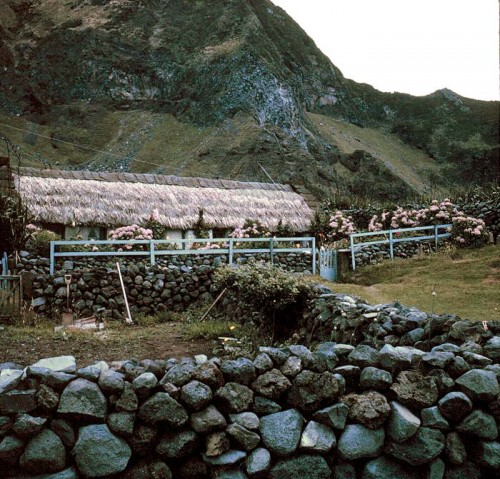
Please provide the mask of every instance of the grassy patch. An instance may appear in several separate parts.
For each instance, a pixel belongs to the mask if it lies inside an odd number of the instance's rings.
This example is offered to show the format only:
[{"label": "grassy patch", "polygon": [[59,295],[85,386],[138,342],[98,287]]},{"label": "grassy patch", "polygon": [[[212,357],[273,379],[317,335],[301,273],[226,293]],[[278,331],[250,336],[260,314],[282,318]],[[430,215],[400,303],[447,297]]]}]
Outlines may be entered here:
[{"label": "grassy patch", "polygon": [[[342,153],[350,154],[357,150],[365,150],[378,159],[392,172],[399,176],[419,193],[429,193],[428,186],[431,182],[430,177],[440,175],[441,166],[422,151],[403,142],[397,135],[388,133],[379,129],[367,127],[363,128],[352,124],[317,114],[309,113],[308,117],[314,124],[323,137],[335,144]],[[441,196],[447,192],[443,189],[433,192]],[[343,170],[342,165],[335,165],[340,174]]]},{"label": "grassy patch", "polygon": [[330,285],[334,291],[351,294],[362,298],[372,304],[387,303],[397,300],[403,304],[417,307],[427,312],[456,314],[465,319],[478,320],[487,320],[500,319],[500,270],[497,246],[489,246],[475,250],[443,250],[437,254],[406,259],[388,260],[380,264],[360,268],[343,283],[334,283]]},{"label": "grassy patch", "polygon": [[236,324],[228,321],[220,320],[207,320],[202,322],[189,322],[184,327],[184,332],[189,339],[216,339],[219,337],[234,337],[234,334],[237,328]]}]

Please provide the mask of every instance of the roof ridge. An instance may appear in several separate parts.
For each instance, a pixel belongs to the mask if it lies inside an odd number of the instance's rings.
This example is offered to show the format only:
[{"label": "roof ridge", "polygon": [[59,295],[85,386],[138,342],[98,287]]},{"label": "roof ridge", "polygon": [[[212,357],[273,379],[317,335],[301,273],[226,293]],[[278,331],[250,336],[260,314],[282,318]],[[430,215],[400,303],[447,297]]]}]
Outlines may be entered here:
[{"label": "roof ridge", "polygon": [[18,173],[22,176],[62,179],[89,180],[111,182],[154,184],[202,188],[245,189],[258,189],[280,191],[293,191],[292,187],[286,184],[233,180],[218,178],[214,179],[201,177],[182,177],[174,175],[164,175],[148,173],[108,172],[96,172],[87,170],[42,169],[30,167],[20,167],[13,170],[14,175]]}]

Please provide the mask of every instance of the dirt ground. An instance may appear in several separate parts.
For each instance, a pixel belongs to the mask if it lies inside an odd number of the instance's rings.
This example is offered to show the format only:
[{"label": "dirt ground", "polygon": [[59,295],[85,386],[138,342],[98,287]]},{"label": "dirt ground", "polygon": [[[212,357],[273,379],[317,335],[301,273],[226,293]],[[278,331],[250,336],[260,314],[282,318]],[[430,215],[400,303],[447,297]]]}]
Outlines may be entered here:
[{"label": "dirt ground", "polygon": [[135,326],[113,325],[101,331],[81,331],[69,330],[55,332],[52,326],[41,326],[34,328],[4,326],[0,331],[0,362],[15,362],[26,367],[42,358],[64,355],[71,355],[76,357],[78,367],[89,365],[99,360],[103,360],[108,362],[133,358],[140,360],[145,359],[164,359],[173,357],[177,358],[199,354],[205,354],[210,357],[217,342],[202,339],[190,340],[183,335],[181,323],[174,322],[147,326]]}]

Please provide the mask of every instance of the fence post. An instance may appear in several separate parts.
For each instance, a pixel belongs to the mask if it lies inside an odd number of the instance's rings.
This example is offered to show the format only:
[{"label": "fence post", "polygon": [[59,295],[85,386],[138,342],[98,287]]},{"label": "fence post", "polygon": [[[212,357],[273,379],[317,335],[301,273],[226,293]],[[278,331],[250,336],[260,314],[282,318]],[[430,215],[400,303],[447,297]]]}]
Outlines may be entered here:
[{"label": "fence post", "polygon": [[7,275],[9,274],[8,265],[8,260],[7,253],[5,252],[3,253],[2,264],[2,275]]},{"label": "fence post", "polygon": [[355,260],[354,243],[354,239],[352,233],[349,238],[350,238],[350,243],[351,257],[352,265],[352,269],[354,272],[356,267]]},{"label": "fence post", "polygon": [[270,238],[270,261],[273,266],[274,263],[274,238]]},{"label": "fence post", "polygon": [[312,239],[312,274],[315,275],[316,275],[316,239],[314,236]]},{"label": "fence post", "polygon": [[151,239],[149,244],[150,246],[150,261],[151,265],[155,265],[155,249],[153,240]]},{"label": "fence post", "polygon": [[233,263],[233,252],[234,244],[233,246],[234,238],[230,238],[229,241],[229,265],[232,265]]},{"label": "fence post", "polygon": [[435,244],[435,252],[437,252],[438,248],[438,225],[434,225]]},{"label": "fence post", "polygon": [[50,275],[53,275],[54,273],[54,266],[55,268],[54,261],[54,256],[55,248],[54,241],[51,241],[50,244]]},{"label": "fence post", "polygon": [[393,233],[391,229],[389,232],[389,237],[390,255],[391,259],[394,259],[393,242]]}]

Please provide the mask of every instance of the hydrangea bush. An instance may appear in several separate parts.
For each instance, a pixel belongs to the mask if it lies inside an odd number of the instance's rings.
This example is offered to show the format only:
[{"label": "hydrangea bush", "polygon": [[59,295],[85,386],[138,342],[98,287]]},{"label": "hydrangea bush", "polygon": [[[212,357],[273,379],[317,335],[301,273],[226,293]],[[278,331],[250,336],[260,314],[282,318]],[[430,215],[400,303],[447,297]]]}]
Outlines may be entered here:
[{"label": "hydrangea bush", "polygon": [[384,211],[380,215],[374,215],[369,222],[369,231],[373,232],[390,229],[408,228],[422,226],[426,226],[451,223],[454,218],[462,215],[447,197],[442,201],[433,200],[428,208],[414,209],[406,209],[399,207],[395,210],[391,212]]},{"label": "hydrangea bush", "polygon": [[251,220],[247,219],[244,223],[243,227],[235,229],[229,236],[233,238],[250,238],[271,237],[271,232],[266,228],[265,228],[259,220]]},{"label": "hydrangea bush", "polygon": [[[144,228],[135,224],[128,226],[124,226],[111,231],[110,230],[109,237],[112,240],[149,240],[153,239],[153,231],[148,228]],[[123,249],[132,250],[132,245],[123,245]]]},{"label": "hydrangea bush", "polygon": [[327,239],[331,242],[339,241],[348,237],[356,231],[354,223],[351,216],[345,216],[342,212],[338,210],[335,214],[331,216],[328,224],[329,228],[326,234]]},{"label": "hydrangea bush", "polygon": [[478,218],[468,217],[464,215],[453,217],[451,230],[452,236],[452,242],[459,247],[480,247],[484,245],[488,242],[488,233],[484,221]]},{"label": "hydrangea bush", "polygon": [[432,225],[451,223],[454,218],[460,215],[460,213],[453,203],[447,198],[440,202],[436,200],[433,200],[428,208],[419,209],[417,213],[418,224],[423,226]]}]

